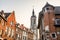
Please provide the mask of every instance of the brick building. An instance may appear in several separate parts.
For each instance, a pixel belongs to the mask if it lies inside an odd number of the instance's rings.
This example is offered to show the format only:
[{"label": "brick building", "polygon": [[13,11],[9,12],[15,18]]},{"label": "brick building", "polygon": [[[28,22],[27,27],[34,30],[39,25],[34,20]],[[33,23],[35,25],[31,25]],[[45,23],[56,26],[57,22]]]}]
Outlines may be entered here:
[{"label": "brick building", "polygon": [[55,6],[48,4],[50,3],[45,3],[47,4],[42,8],[42,11],[40,11],[38,19],[38,24],[39,32],[40,40],[60,40],[60,6]]},{"label": "brick building", "polygon": [[15,33],[16,35],[15,31],[16,27],[15,26],[16,23],[14,11],[9,13],[4,13],[3,9],[0,13],[0,40],[14,40],[15,38]]}]

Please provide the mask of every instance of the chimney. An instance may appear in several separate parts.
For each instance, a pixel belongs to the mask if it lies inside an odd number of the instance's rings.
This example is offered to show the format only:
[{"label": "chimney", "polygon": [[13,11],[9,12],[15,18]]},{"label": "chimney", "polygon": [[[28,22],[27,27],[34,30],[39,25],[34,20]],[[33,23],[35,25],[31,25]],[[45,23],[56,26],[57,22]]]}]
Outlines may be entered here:
[{"label": "chimney", "polygon": [[1,10],[2,13],[5,13],[3,12],[5,11]]},{"label": "chimney", "polygon": [[23,26],[23,24],[20,25]]},{"label": "chimney", "polygon": [[1,16],[4,12],[5,11],[1,10],[0,14]]}]

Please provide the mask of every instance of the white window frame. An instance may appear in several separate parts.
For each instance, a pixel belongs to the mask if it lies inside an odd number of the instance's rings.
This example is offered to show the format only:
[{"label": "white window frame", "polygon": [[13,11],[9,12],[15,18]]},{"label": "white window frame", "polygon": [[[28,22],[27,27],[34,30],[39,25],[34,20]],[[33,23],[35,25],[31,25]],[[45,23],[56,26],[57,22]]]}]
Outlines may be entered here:
[{"label": "white window frame", "polygon": [[[51,37],[52,39],[56,39],[57,37],[56,33],[54,32],[52,33],[51,33]],[[52,34],[56,34],[55,35],[55,38],[52,37]]]},{"label": "white window frame", "polygon": [[55,19],[55,24],[58,24],[57,21],[60,20],[60,19]]}]

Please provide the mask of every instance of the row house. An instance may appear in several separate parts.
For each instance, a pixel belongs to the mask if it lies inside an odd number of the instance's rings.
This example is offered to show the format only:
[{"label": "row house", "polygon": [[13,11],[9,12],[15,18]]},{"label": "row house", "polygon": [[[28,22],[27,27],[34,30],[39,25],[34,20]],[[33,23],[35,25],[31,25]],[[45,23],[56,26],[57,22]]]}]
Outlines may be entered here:
[{"label": "row house", "polygon": [[28,40],[34,40],[34,35],[35,35],[29,28],[28,33]]},{"label": "row house", "polygon": [[16,25],[16,39],[14,40],[22,40],[23,31],[20,27],[20,24],[18,22]]},{"label": "row house", "polygon": [[55,6],[48,4],[50,3],[45,3],[47,4],[42,8],[42,11],[40,11],[38,19],[38,24],[39,32],[40,40],[60,40],[60,6]]},{"label": "row house", "polygon": [[15,33],[16,35],[15,31],[16,33],[15,29],[16,29],[15,25],[16,25],[15,15],[14,11],[12,12],[6,13],[2,10],[0,13],[0,40],[14,40],[15,38]]},{"label": "row house", "polygon": [[30,29],[26,28],[22,23],[21,25],[18,23],[17,22],[16,29],[16,40],[30,40],[28,39],[33,40],[33,33],[32,33],[29,31],[28,30]]}]

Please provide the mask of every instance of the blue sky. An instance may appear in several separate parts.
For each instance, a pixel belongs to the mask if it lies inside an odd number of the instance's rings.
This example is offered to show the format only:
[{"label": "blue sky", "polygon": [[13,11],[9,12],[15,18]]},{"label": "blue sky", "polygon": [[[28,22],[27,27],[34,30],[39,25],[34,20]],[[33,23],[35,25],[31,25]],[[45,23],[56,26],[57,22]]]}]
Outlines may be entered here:
[{"label": "blue sky", "polygon": [[42,8],[46,3],[47,2],[52,5],[56,6],[60,6],[60,0],[56,1],[58,0],[0,0],[0,11],[3,10],[5,11],[3,12],[10,12],[15,11],[15,13],[16,21],[21,24],[24,24],[28,29],[30,26],[30,16],[31,18],[33,7],[35,11],[35,14],[37,17],[38,20],[38,16],[39,12],[43,9]]}]

